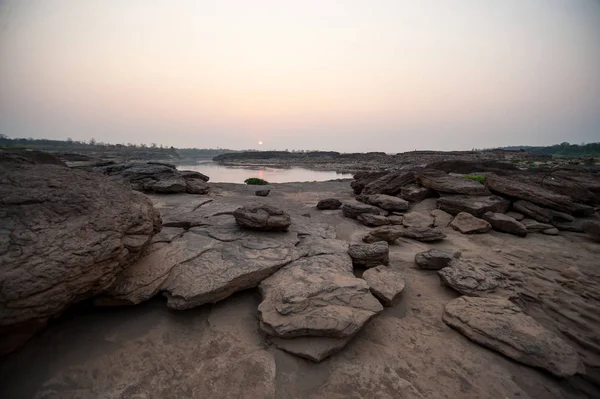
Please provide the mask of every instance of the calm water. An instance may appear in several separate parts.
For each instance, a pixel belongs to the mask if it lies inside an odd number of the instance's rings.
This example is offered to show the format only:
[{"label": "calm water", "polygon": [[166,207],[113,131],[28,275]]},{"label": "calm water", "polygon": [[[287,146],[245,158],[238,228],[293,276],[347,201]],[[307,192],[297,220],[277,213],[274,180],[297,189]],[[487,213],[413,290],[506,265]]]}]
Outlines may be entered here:
[{"label": "calm water", "polygon": [[352,173],[339,173],[332,171],[316,171],[298,167],[288,168],[258,167],[249,167],[227,166],[218,164],[211,161],[203,162],[201,161],[196,164],[186,164],[178,165],[176,169],[183,170],[191,170],[200,172],[210,177],[210,182],[243,183],[247,178],[256,177],[263,179],[271,183],[297,182],[312,181],[323,181],[342,178],[352,178]]}]

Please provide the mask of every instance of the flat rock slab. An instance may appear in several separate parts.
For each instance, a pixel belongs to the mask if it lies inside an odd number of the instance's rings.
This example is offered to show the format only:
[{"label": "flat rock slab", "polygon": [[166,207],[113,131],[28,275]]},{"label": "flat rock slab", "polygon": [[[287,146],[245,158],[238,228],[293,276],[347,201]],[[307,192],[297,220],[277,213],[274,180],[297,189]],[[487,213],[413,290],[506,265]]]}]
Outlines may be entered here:
[{"label": "flat rock slab", "polygon": [[261,329],[270,336],[285,338],[310,336],[343,338],[352,336],[372,317],[382,310],[381,304],[371,294],[365,281],[354,276],[350,256],[343,254],[331,254],[299,259],[261,282],[259,289],[263,299],[258,308]]},{"label": "flat rock slab", "polygon": [[348,250],[348,253],[352,259],[352,263],[357,266],[372,267],[389,264],[389,246],[387,242],[383,241],[379,241],[371,244],[363,244],[351,245]]},{"label": "flat rock slab", "polygon": [[357,200],[377,207],[387,211],[394,212],[402,212],[408,210],[409,206],[409,202],[401,198],[389,195],[381,194],[377,194],[373,195],[361,195],[357,197]]},{"label": "flat rock slab", "polygon": [[562,222],[571,222],[575,220],[574,217],[566,213],[542,207],[525,200],[519,200],[512,203],[512,208],[524,215],[543,223]]},{"label": "flat rock slab", "polygon": [[405,281],[401,274],[393,270],[386,266],[378,266],[365,271],[362,276],[369,286],[371,291],[381,302],[385,306],[391,306],[393,302],[402,292],[405,286]]},{"label": "flat rock slab", "polygon": [[553,228],[554,227],[550,224],[539,222],[535,220],[531,219],[524,219],[520,222],[527,228],[528,232],[538,232],[549,229]]},{"label": "flat rock slab", "polygon": [[482,217],[487,211],[498,213],[502,213],[506,212],[511,202],[499,196],[477,196],[455,195],[443,196],[437,200],[437,207],[442,210],[452,215],[456,215],[461,212],[466,212],[478,217]]},{"label": "flat rock slab", "polygon": [[495,230],[523,237],[527,236],[527,230],[526,226],[509,216],[504,214],[488,212],[483,215],[483,219],[490,223]]},{"label": "flat rock slab", "polygon": [[345,217],[356,219],[359,215],[365,213],[377,215],[381,214],[381,210],[377,207],[371,205],[356,203],[347,203],[342,206],[342,212]]},{"label": "flat rock slab", "polygon": [[433,227],[445,228],[446,227],[450,224],[453,219],[452,215],[440,209],[435,209],[430,212],[430,217],[431,215],[434,219]]},{"label": "flat rock slab", "polygon": [[291,218],[286,212],[272,205],[259,205],[261,206],[240,207],[233,212],[233,215],[237,224],[242,227],[250,229],[260,230],[283,231],[287,230],[291,223]]},{"label": "flat rock slab", "polygon": [[478,182],[460,177],[452,176],[442,172],[426,172],[417,174],[417,179],[421,185],[439,192],[454,194],[471,195],[478,196],[489,195],[490,193],[484,185]]},{"label": "flat rock slab", "polygon": [[406,227],[410,227],[423,228],[433,227],[434,223],[434,219],[432,216],[418,212],[411,212],[405,214],[403,220],[402,225]]},{"label": "flat rock slab", "polygon": [[319,209],[324,210],[334,210],[338,209],[342,206],[343,202],[338,199],[334,198],[325,198],[327,199],[322,199],[318,202],[316,207]]},{"label": "flat rock slab", "polygon": [[553,374],[560,377],[566,377],[574,375],[579,368],[580,360],[576,351],[555,334],[524,313],[520,308],[505,298],[478,298],[464,296],[451,301],[446,305],[443,317],[444,322],[470,339],[482,345],[524,364],[544,369]]},{"label": "flat rock slab", "polygon": [[485,220],[476,217],[466,212],[462,212],[457,215],[450,224],[452,228],[464,234],[472,234],[485,233],[491,229],[491,224]]},{"label": "flat rock slab", "polygon": [[442,283],[465,295],[479,296],[493,292],[505,287],[505,280],[501,274],[492,268],[485,264],[480,262],[459,258],[451,261],[450,265],[438,271],[438,275]]},{"label": "flat rock slab", "polygon": [[408,238],[423,242],[433,242],[442,240],[446,238],[446,235],[437,228],[426,228],[411,227],[407,228],[403,228],[401,232],[402,237]]},{"label": "flat rock slab", "polygon": [[357,221],[369,227],[377,227],[390,224],[390,220],[386,217],[381,215],[365,214],[358,215]]},{"label": "flat rock slab", "polygon": [[310,336],[308,337],[285,338],[275,337],[268,337],[269,341],[274,344],[277,348],[289,353],[318,363],[340,351],[353,339],[353,336],[341,338],[329,337],[316,337]]},{"label": "flat rock slab", "polygon": [[411,171],[400,171],[386,174],[376,179],[365,185],[362,194],[370,195],[373,194],[377,194],[396,195],[400,193],[402,188],[408,184],[413,183],[416,181],[415,173]]},{"label": "flat rock slab", "polygon": [[435,270],[439,270],[443,268],[448,266],[451,261],[455,259],[460,257],[460,252],[456,251],[452,251],[436,249],[431,249],[426,251],[415,254],[415,262],[419,268],[424,269]]}]

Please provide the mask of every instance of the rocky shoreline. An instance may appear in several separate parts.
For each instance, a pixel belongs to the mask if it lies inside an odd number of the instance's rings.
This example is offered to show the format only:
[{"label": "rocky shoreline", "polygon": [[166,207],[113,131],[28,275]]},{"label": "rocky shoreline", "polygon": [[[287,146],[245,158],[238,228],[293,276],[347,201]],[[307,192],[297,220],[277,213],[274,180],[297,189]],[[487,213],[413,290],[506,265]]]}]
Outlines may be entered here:
[{"label": "rocky shoreline", "polygon": [[[335,397],[444,398],[449,397],[590,398],[600,394],[600,272],[597,265],[600,258],[600,177],[583,171],[555,171],[551,174],[499,165],[494,158],[436,164],[422,153],[422,161],[387,171],[357,173],[353,181],[271,184],[265,196],[258,196],[252,186],[211,182],[207,177],[152,163],[116,165],[85,171],[9,158],[0,163],[2,291],[0,298],[1,330],[6,353],[39,331],[24,347],[5,356],[0,367],[1,397],[265,397]],[[60,316],[72,304],[82,301],[94,303],[99,313],[87,334],[103,330],[112,314],[142,314],[147,328],[139,329],[133,321],[89,338],[100,349],[96,356],[86,355],[87,337],[81,342],[66,334]],[[483,183],[465,178],[461,174],[481,175]],[[68,360],[54,361],[50,352]]]}]

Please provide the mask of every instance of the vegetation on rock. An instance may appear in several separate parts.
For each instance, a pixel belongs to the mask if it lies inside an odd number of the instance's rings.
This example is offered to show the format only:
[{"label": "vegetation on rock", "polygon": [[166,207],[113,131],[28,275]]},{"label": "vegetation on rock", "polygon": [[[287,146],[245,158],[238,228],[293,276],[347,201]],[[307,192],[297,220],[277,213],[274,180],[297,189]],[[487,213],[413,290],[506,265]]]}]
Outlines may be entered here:
[{"label": "vegetation on rock", "polygon": [[481,184],[484,184],[485,180],[485,176],[479,175],[463,175],[462,177],[465,179],[467,179],[475,181]]},{"label": "vegetation on rock", "polygon": [[245,180],[245,183],[249,185],[265,185],[269,184],[269,182],[265,180],[258,178],[249,178]]}]

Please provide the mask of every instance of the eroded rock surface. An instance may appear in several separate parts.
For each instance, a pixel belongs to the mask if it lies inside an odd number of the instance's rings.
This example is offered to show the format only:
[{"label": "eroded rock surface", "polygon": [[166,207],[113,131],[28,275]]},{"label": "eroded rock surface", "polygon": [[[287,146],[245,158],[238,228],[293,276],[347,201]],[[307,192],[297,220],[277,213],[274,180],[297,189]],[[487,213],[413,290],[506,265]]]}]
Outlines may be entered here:
[{"label": "eroded rock surface", "polygon": [[324,210],[333,210],[338,209],[342,206],[342,202],[338,199],[334,198],[325,198],[327,199],[322,199],[318,202],[316,207],[319,209]]},{"label": "eroded rock surface", "polygon": [[470,214],[465,212],[461,212],[456,216],[450,224],[451,227],[459,231],[464,234],[471,234],[484,233],[490,230],[492,226],[488,221],[478,218]]},{"label": "eroded rock surface", "polygon": [[464,295],[480,296],[505,287],[506,282],[502,274],[486,264],[468,259],[461,258],[452,260],[449,266],[441,269],[437,273],[443,283]]},{"label": "eroded rock surface", "polygon": [[448,266],[450,262],[456,258],[460,258],[460,252],[456,251],[452,251],[436,249],[429,249],[429,250],[415,254],[415,262],[419,267],[423,269],[438,270]]},{"label": "eroded rock surface", "polygon": [[433,227],[434,223],[434,219],[432,216],[418,212],[411,212],[405,214],[402,222],[403,226],[408,227],[424,228]]},{"label": "eroded rock surface", "polygon": [[427,198],[435,196],[435,191],[429,188],[424,187],[418,184],[413,183],[402,187],[401,192],[401,197],[406,200],[412,202],[419,202]]},{"label": "eroded rock surface", "polygon": [[33,165],[1,164],[0,169],[0,285],[0,352],[7,352],[16,348],[52,317],[58,315],[69,305],[97,294],[111,285],[117,274],[132,264],[161,227],[160,216],[146,197],[110,180],[103,176],[53,165]]},{"label": "eroded rock surface", "polygon": [[376,215],[365,213],[358,215],[357,220],[361,223],[370,227],[376,227],[391,224],[389,219],[387,217],[380,215]]},{"label": "eroded rock surface", "polygon": [[409,202],[401,198],[389,195],[381,194],[376,194],[374,195],[361,195],[357,197],[357,200],[364,202],[390,212],[402,212],[408,210],[409,206]]},{"label": "eroded rock surface", "polygon": [[527,227],[513,218],[508,215],[497,213],[488,212],[483,215],[483,219],[489,223],[496,230],[523,237],[527,236]]},{"label": "eroded rock surface", "polygon": [[477,343],[497,351],[508,357],[525,364],[544,369],[559,377],[573,376],[578,370],[580,363],[579,356],[574,349],[555,334],[524,313],[520,308],[505,298],[477,298],[464,296],[451,301],[446,305],[443,317],[443,321]]},{"label": "eroded rock surface", "polygon": [[417,175],[417,179],[421,185],[439,192],[454,194],[476,196],[484,196],[490,194],[487,188],[481,183],[468,179],[449,175],[445,173],[437,171],[433,171],[429,172],[422,172]]},{"label": "eroded rock surface", "polygon": [[389,264],[389,246],[387,242],[383,241],[379,241],[371,244],[360,244],[350,245],[348,253],[352,259],[353,264],[358,266],[373,267],[383,264],[384,265]]},{"label": "eroded rock surface", "polygon": [[362,277],[367,283],[371,291],[381,302],[385,306],[392,306],[394,300],[403,292],[405,285],[405,281],[401,274],[391,269],[387,266],[378,266],[367,270],[363,273]]},{"label": "eroded rock surface", "polygon": [[384,226],[371,230],[368,234],[363,237],[363,242],[372,243],[380,241],[384,241],[390,244],[394,243],[397,239],[403,235],[405,229],[401,226],[395,225],[390,226]]},{"label": "eroded rock surface", "polygon": [[290,216],[282,210],[272,205],[256,205],[258,206],[241,207],[232,212],[236,222],[239,226],[250,229],[270,231],[283,231],[287,230],[291,223]]},{"label": "eroded rock surface", "polygon": [[346,217],[355,219],[361,214],[367,213],[377,215],[381,214],[381,210],[377,207],[370,205],[358,203],[347,203],[342,206],[342,211],[344,216]]},{"label": "eroded rock surface", "polygon": [[456,215],[461,212],[466,212],[478,217],[482,217],[486,212],[503,213],[508,209],[510,202],[502,197],[496,196],[477,196],[455,195],[441,197],[437,201],[438,208],[452,215]]}]

